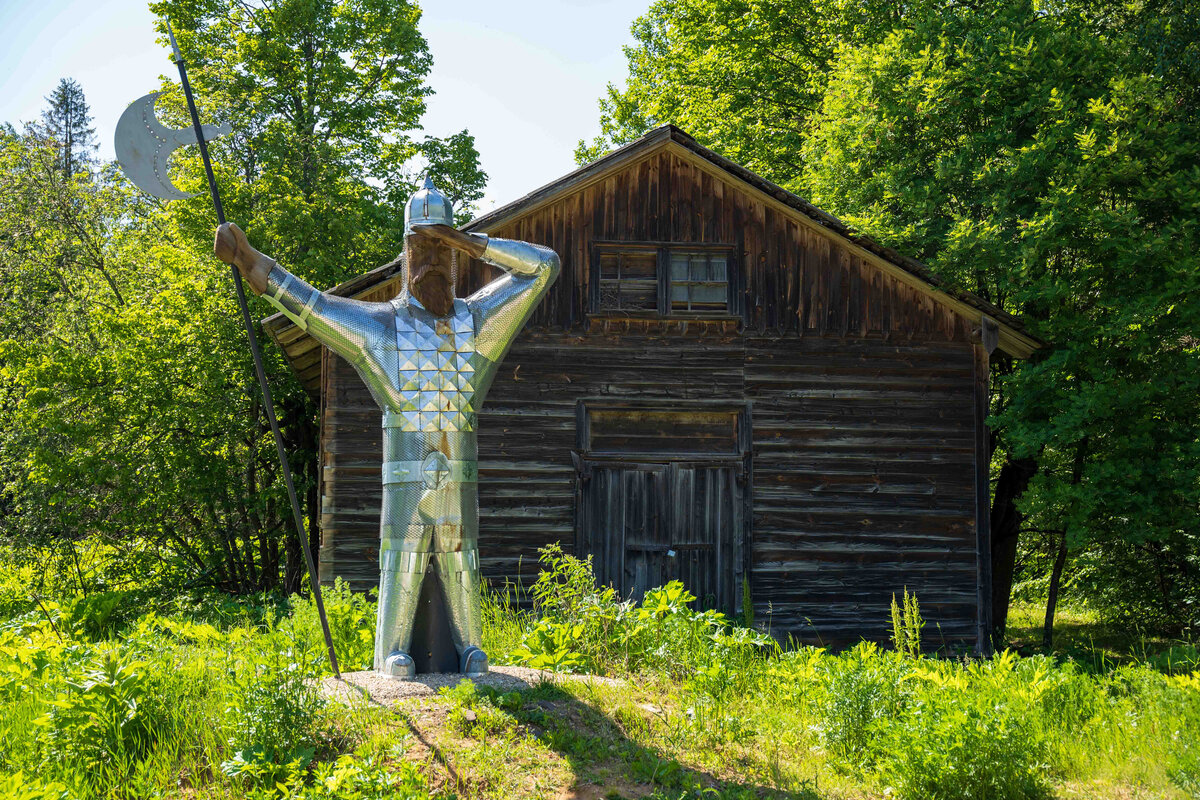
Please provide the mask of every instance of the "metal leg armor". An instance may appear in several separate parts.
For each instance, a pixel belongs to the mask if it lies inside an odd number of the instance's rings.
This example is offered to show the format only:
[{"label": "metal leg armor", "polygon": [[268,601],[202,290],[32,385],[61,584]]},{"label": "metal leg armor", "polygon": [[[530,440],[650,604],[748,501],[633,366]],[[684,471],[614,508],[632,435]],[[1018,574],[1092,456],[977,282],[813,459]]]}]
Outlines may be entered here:
[{"label": "metal leg armor", "polygon": [[414,552],[399,550],[386,550],[381,553],[381,566],[374,662],[374,668],[389,677],[401,679],[412,678],[415,673],[413,661],[409,655],[412,637],[414,619],[422,583],[430,557],[429,552]]},{"label": "metal leg armor", "polygon": [[488,670],[487,658],[482,649],[482,630],[480,606],[481,580],[477,547],[470,547],[454,552],[440,552],[435,555],[435,565],[444,588],[451,625],[451,633],[454,645],[460,656],[460,671],[469,677],[476,677],[485,674]]}]

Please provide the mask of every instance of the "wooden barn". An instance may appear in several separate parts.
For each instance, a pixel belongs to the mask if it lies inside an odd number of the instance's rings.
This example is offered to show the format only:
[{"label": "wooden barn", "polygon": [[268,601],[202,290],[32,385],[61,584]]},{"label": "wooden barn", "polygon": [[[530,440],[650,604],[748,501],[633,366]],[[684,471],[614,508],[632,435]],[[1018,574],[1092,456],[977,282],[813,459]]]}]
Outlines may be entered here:
[{"label": "wooden barn", "polygon": [[[466,230],[549,245],[562,256],[563,274],[508,354],[479,418],[480,548],[486,578],[528,581],[536,574],[537,548],[554,541],[578,555],[592,554],[598,576],[629,595],[679,577],[705,604],[737,613],[747,590],[758,625],[812,642],[839,643],[886,636],[892,592],[916,592],[933,639],[987,648],[991,599],[986,429],[989,356],[994,348],[1024,358],[1041,344],[1018,321],[977,298],[942,287],[922,265],[852,233],[836,218],[699,145],[680,129],[667,125],[526,196],[472,221]],[[277,314],[264,323],[320,407],[320,578],[327,584],[339,575],[361,590],[377,585],[380,442],[380,413],[352,368]],[[399,266],[393,262],[335,288],[346,296],[385,301],[400,291]],[[493,279],[493,268],[476,261],[460,271],[460,296]]]}]

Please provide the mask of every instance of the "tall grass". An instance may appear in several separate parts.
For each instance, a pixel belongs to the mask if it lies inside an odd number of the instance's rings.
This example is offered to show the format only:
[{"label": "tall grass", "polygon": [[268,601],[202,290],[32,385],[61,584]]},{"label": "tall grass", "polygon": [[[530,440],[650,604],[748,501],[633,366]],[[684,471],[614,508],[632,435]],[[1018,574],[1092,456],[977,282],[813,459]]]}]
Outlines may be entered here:
[{"label": "tall grass", "polygon": [[648,593],[640,605],[619,599],[609,588],[596,587],[589,564],[551,547],[543,551],[542,572],[532,589],[533,611],[517,611],[501,595],[490,595],[487,617],[508,642],[520,641],[507,652],[517,662],[565,671],[600,671],[617,675],[666,676],[678,682],[677,701],[693,740],[712,748],[740,747],[749,755],[784,752],[795,763],[804,763],[815,749],[834,772],[912,800],[1033,799],[1051,796],[1055,783],[1097,781],[1156,787],[1163,792],[1193,792],[1200,783],[1200,758],[1193,742],[1200,741],[1200,673],[1161,672],[1154,663],[1122,666],[1106,672],[1090,672],[1073,662],[1042,656],[1022,659],[1009,650],[988,659],[946,660],[921,655],[919,600],[906,592],[895,605],[893,651],[865,642],[840,654],[812,647],[783,647],[714,613],[693,611],[690,596],[677,583]]},{"label": "tall grass", "polygon": [[[712,611],[699,611],[684,586],[672,582],[633,603],[596,584],[589,563],[548,547],[524,611],[512,602],[512,591],[485,591],[485,646],[495,663],[521,663],[559,672],[598,672],[627,679],[604,712],[635,746],[608,752],[630,753],[629,778],[663,788],[663,769],[678,777],[683,764],[702,764],[714,773],[756,776],[780,790],[813,791],[818,782],[832,782],[840,792],[938,800],[1035,800],[1053,795],[1063,784],[1116,787],[1109,794],[1200,797],[1200,679],[1193,662],[1129,663],[1100,670],[1066,659],[1001,653],[989,659],[950,660],[921,655],[919,601],[897,600],[892,650],[866,642],[841,653],[780,643]],[[337,798],[430,797],[422,766],[388,756],[387,748],[363,734],[339,732],[346,722],[314,692],[314,682],[328,672],[315,610],[305,600],[263,597],[251,603],[172,601],[140,615],[107,600],[22,607],[0,626],[0,776],[0,798],[139,798],[180,796]],[[325,596],[336,646],[346,669],[369,663],[375,610],[370,601],[338,585]],[[471,726],[473,736],[499,736],[534,753],[532,741],[508,723],[499,734]],[[582,739],[568,745],[579,759]]]},{"label": "tall grass", "polygon": [[[294,601],[292,615],[276,618],[276,602],[238,614],[217,615],[237,621],[217,625],[179,615],[169,617],[150,612],[106,638],[92,641],[99,629],[84,618],[72,621],[77,607],[46,606],[50,616],[31,611],[0,625],[0,776],[0,798],[132,798],[194,795],[232,797],[430,797],[416,769],[374,760],[340,761],[336,742],[330,740],[331,710],[316,691],[315,680],[327,673],[325,650],[312,610],[305,601]],[[369,602],[338,587],[326,597],[336,641],[349,663],[362,660],[362,628],[373,629],[374,610]]]}]

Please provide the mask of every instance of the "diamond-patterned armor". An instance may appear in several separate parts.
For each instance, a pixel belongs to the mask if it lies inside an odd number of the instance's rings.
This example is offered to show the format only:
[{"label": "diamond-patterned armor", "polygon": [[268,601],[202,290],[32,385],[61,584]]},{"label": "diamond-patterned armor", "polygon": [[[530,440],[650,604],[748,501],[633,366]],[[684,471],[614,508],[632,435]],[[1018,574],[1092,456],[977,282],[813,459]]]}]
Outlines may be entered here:
[{"label": "diamond-patterned armor", "polygon": [[277,265],[271,269],[264,297],[294,322],[355,367],[383,412],[383,452],[379,599],[374,668],[394,677],[410,677],[413,671],[409,651],[422,578],[432,558],[445,590],[453,641],[468,675],[487,671],[481,644],[476,418],[500,362],[511,343],[559,273],[559,259],[551,249],[524,242],[489,238],[482,259],[509,272],[466,299],[455,299],[451,314],[437,318],[409,293],[406,267],[403,293],[389,302],[365,302],[322,293]]}]

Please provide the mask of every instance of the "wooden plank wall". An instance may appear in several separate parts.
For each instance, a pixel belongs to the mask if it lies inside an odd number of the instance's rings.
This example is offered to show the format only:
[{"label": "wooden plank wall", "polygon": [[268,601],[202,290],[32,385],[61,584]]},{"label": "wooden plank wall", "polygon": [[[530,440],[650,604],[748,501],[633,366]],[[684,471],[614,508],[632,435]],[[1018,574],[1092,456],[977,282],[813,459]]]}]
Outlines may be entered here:
[{"label": "wooden plank wall", "polygon": [[865,635],[883,639],[888,634],[890,597],[906,588],[918,594],[930,642],[974,640],[976,599],[973,349],[962,344],[888,344],[878,339],[754,338],[747,342],[746,391],[753,404],[754,476],[752,575],[757,620],[808,639],[841,644]]},{"label": "wooden plank wall", "polygon": [[[834,643],[886,635],[891,591],[916,590],[931,625],[949,640],[973,639],[976,608],[973,364],[969,322],[858,257],[843,242],[733,180],[716,177],[685,155],[663,150],[592,185],[571,192],[488,234],[548,244],[563,257],[563,274],[505,360],[480,417],[481,553],[485,575],[495,580],[533,579],[537,547],[558,540],[569,550],[575,542],[575,406],[579,399],[656,399],[669,403],[709,400],[752,403],[753,459],[750,567],[756,617],[776,631]],[[586,319],[590,242],[595,241],[731,243],[740,256],[734,282],[741,319],[714,321]],[[373,587],[376,579],[379,448],[378,411],[357,378],[341,360],[326,353],[322,459],[322,580],[341,574],[359,588]],[[459,294],[469,293],[498,274],[476,261],[463,270]]]}]

